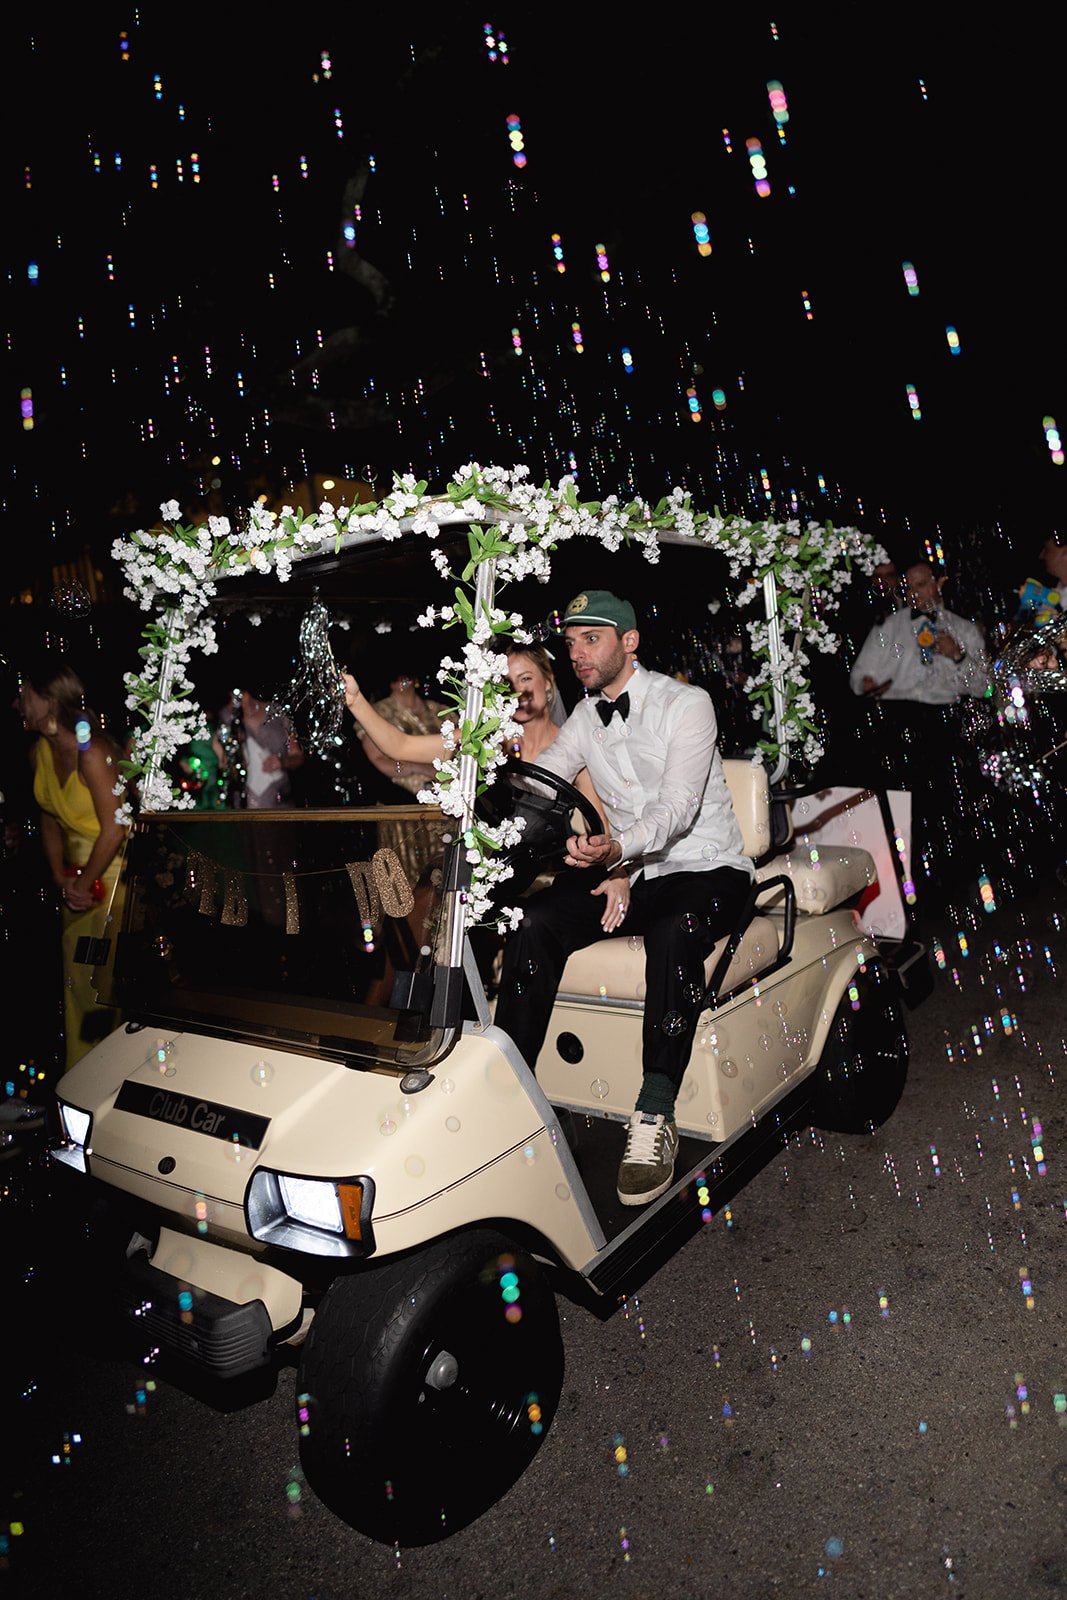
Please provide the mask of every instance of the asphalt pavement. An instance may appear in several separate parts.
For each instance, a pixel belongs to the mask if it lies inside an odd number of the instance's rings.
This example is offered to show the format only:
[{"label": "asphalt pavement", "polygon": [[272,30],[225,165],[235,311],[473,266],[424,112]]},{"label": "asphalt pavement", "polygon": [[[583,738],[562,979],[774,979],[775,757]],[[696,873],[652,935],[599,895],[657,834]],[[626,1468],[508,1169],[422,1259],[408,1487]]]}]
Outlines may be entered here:
[{"label": "asphalt pavement", "polygon": [[1067,1592],[1067,1291],[1061,1263],[1067,1228],[1064,1091],[1067,1030],[1061,975],[1067,964],[1067,891],[1056,881],[1016,898],[1001,884],[992,911],[933,912],[924,931],[939,942],[933,994],[908,1018],[912,1061],[906,1091],[891,1121],[869,1137],[804,1132],[610,1317],[561,1301],[567,1367],[560,1411],[530,1469],[497,1504],[469,1527],[417,1549],[378,1545],[340,1521],[317,1500],[297,1468],[293,1367],[280,1370],[273,1393],[223,1412],[101,1338],[101,1304],[69,1269],[73,1219],[34,1133],[2,1165],[4,1499],[0,1503],[0,1579],[21,1596],[152,1594],[154,1600],[372,1600],[413,1596],[747,1600],[774,1594],[884,1600],[1030,1600]]}]

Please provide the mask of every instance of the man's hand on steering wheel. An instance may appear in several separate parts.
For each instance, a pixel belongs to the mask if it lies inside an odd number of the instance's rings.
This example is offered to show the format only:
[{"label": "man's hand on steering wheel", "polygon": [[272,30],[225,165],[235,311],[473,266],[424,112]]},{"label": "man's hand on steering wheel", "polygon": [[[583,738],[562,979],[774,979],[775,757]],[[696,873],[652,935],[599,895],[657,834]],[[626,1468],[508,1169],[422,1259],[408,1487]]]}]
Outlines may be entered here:
[{"label": "man's hand on steering wheel", "polygon": [[[573,813],[578,810],[589,833],[600,832],[603,822],[593,805],[575,786],[551,771],[531,763],[515,761],[506,763],[498,772],[497,779],[510,790],[513,803],[513,814],[526,817],[527,826],[519,848],[526,848],[536,860],[543,863],[560,858],[573,828]],[[494,797],[491,790],[487,798],[492,809]]]}]

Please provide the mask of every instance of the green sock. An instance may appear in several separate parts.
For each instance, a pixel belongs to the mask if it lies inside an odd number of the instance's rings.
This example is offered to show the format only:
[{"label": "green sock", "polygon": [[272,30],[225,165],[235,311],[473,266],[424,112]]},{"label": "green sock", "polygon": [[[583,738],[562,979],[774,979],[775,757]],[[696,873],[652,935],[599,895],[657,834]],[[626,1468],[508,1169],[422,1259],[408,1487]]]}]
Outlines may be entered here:
[{"label": "green sock", "polygon": [[667,1075],[659,1072],[649,1072],[644,1075],[642,1086],[635,1105],[635,1110],[653,1115],[661,1114],[668,1118],[672,1118],[678,1089]]}]

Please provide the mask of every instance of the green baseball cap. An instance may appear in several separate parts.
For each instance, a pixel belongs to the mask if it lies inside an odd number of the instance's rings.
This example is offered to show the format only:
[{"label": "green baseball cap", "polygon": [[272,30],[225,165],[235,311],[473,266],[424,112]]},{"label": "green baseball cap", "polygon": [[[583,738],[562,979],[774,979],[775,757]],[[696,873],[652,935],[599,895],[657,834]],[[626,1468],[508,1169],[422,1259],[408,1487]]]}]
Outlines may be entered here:
[{"label": "green baseball cap", "polygon": [[616,628],[620,633],[635,629],[637,625],[635,612],[632,604],[608,591],[590,590],[576,595],[566,607],[560,623],[560,633],[570,626],[607,625]]}]

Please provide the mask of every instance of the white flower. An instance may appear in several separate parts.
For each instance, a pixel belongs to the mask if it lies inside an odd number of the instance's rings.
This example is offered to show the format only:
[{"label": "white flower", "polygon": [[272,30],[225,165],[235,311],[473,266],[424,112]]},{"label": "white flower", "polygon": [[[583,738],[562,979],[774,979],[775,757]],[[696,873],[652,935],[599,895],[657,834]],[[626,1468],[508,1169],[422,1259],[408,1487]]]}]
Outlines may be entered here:
[{"label": "white flower", "polygon": [[[113,544],[112,553],[123,572],[123,595],[145,611],[162,611],[168,619],[168,635],[148,643],[142,675],[127,675],[128,707],[149,723],[135,741],[135,761],[148,766],[141,793],[158,805],[192,803],[167,794],[168,784],[159,774],[192,733],[193,687],[183,670],[194,652],[217,652],[216,633],[204,609],[215,593],[217,576],[254,571],[290,578],[294,554],[319,550],[344,535],[353,540],[398,539],[405,524],[432,540],[455,509],[454,500],[421,496],[413,473],[394,478],[394,491],[375,511],[357,518],[354,509],[324,501],[313,517],[287,506],[278,515],[257,503],[248,509],[245,533],[236,532],[226,517],[210,517],[206,527],[147,535],[143,530]],[[751,605],[762,593],[758,571],[770,566],[777,579],[781,625],[790,635],[781,662],[771,667],[768,623],[756,617],[746,625],[756,666],[748,686],[755,721],[766,721],[772,683],[786,722],[777,734],[782,747],[801,736],[796,719],[812,720],[808,649],[835,653],[839,642],[826,621],[852,579],[849,563],[868,575],[886,551],[855,527],[830,528],[814,521],[759,522],[694,512],[688,490],[669,487],[663,503],[674,532],[703,542],[727,555],[731,576],[744,581],[737,605]],[[637,542],[650,563],[660,556],[653,509],[637,495],[624,505],[610,494],[597,511],[567,503],[577,480],[569,473],[548,489],[529,483],[526,466],[506,468],[469,463],[452,477],[465,493],[460,510],[473,521],[500,521],[514,550],[497,560],[498,585],[531,577],[546,584],[551,571],[549,546],[575,538],[595,538],[610,553],[626,538]],[[504,757],[502,744],[518,732],[512,716],[516,703],[501,672],[493,627],[528,642],[520,615],[494,607],[488,615],[480,607],[460,660],[446,658],[440,674],[455,714],[465,714],[467,689],[481,690],[486,714],[501,718],[478,763],[480,782],[489,783]],[[514,842],[510,830],[497,837],[484,829],[485,850],[472,865],[479,885],[469,900],[473,915],[487,912],[491,887],[511,874],[509,865],[495,853]],[[456,757],[435,763],[438,779],[419,795],[461,818],[465,809]],[[417,620],[418,627],[459,622],[455,607],[430,607]],[[171,698],[163,704],[155,687],[164,656],[170,657]],[[164,522],[177,523],[181,508],[173,499],[160,505]],[[821,752],[821,744],[809,735],[803,741],[806,760]],[[430,553],[440,576],[452,576],[440,550]],[[507,502],[503,510],[482,505],[487,491]],[[454,750],[456,723],[446,724]],[[248,559],[237,568],[237,552],[248,551]]]}]

